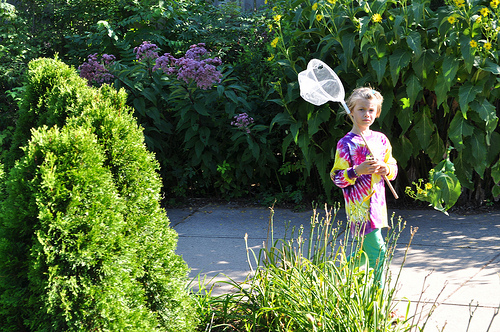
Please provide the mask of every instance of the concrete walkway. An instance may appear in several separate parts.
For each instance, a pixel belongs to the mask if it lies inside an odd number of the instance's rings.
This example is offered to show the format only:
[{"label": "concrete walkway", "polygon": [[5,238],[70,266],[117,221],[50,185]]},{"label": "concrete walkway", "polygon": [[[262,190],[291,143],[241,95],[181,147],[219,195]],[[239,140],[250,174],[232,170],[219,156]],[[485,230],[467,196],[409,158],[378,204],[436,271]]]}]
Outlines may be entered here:
[{"label": "concrete walkway", "polygon": [[[407,224],[399,240],[391,267],[394,276],[401,272],[397,288],[398,309],[403,313],[410,302],[410,313],[418,312],[415,322],[420,318],[420,326],[425,320],[434,303],[435,308],[425,327],[426,332],[442,331],[457,332],[500,332],[500,316],[498,312],[500,304],[500,212],[465,216],[454,214],[447,216],[434,210],[390,210],[396,218],[401,217]],[[250,270],[247,260],[244,237],[248,233],[248,244],[257,254],[267,237],[270,209],[262,207],[241,207],[229,205],[208,205],[195,209],[171,209],[167,211],[173,227],[179,234],[178,251],[191,268],[191,277],[205,276],[213,282],[230,278],[236,281],[243,281]],[[309,225],[313,211],[296,213],[286,209],[274,209],[274,239],[284,236],[286,222],[292,226]],[[412,241],[403,269],[400,269],[410,237],[411,228],[419,228]],[[214,292],[218,294],[231,291],[230,286],[218,283]],[[345,216],[340,211],[336,219],[345,221]]]}]

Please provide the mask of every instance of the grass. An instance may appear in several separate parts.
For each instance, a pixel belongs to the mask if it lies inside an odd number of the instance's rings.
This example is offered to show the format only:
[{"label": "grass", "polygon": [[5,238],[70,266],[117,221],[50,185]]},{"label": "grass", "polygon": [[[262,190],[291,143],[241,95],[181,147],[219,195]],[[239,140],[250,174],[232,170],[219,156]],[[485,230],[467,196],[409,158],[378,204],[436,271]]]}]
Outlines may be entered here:
[{"label": "grass", "polygon": [[[263,248],[256,252],[247,246],[247,256],[251,272],[245,281],[240,283],[230,279],[224,282],[235,288],[234,292],[217,296],[212,295],[213,286],[209,286],[210,280],[198,278],[199,289],[194,295],[200,320],[200,331],[365,331],[409,331],[415,328],[409,315],[409,303],[404,318],[393,316],[396,303],[394,298],[395,290],[400,273],[394,276],[390,273],[389,269],[398,240],[405,226],[404,221],[391,219],[392,226],[386,237],[387,249],[381,284],[375,281],[374,270],[368,268],[363,252],[359,249],[362,244],[352,238],[350,228],[336,219],[338,208],[325,207],[324,213],[314,209],[309,227],[289,228],[283,238],[274,239],[274,209],[270,211],[268,237]],[[346,258],[351,254],[355,255],[348,262]],[[411,230],[412,239],[416,230]]]}]

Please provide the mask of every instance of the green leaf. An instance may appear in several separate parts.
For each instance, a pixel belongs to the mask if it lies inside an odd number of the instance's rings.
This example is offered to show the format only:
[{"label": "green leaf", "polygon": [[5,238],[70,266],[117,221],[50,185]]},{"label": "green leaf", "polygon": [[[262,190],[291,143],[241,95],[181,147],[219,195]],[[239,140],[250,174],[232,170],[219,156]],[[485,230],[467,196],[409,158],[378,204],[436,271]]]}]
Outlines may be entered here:
[{"label": "green leaf", "polygon": [[414,114],[409,107],[409,100],[407,106],[407,107],[402,106],[404,107],[401,109],[399,109],[397,118],[398,122],[402,129],[402,133],[400,134],[404,135],[407,131],[408,129],[411,125],[413,121]]},{"label": "green leaf", "polygon": [[446,152],[445,144],[444,143],[440,136],[439,136],[437,130],[432,136],[431,141],[426,151],[430,158],[433,163],[437,163],[438,161],[442,159]]},{"label": "green leaf", "polygon": [[491,73],[495,75],[500,75],[500,66],[491,60],[492,59],[487,58],[485,62],[485,66],[479,67],[482,69]]},{"label": "green leaf", "polygon": [[469,106],[470,103],[475,99],[478,94],[482,92],[482,88],[473,84],[472,82],[468,81],[467,80],[459,89],[459,102],[462,113],[465,119],[467,119],[467,115],[466,114],[468,110]]},{"label": "green leaf", "polygon": [[420,32],[416,31],[412,31],[406,38],[406,41],[409,48],[413,51],[415,55],[415,59],[414,60],[418,59],[422,54],[422,49],[421,45],[422,45]]},{"label": "green leaf", "polygon": [[475,128],[473,135],[466,140],[465,143],[470,149],[464,149],[464,156],[466,156],[476,172],[483,178],[484,172],[486,168],[487,145],[486,144],[485,137],[485,133]]},{"label": "green leaf", "polygon": [[413,130],[417,136],[420,144],[421,149],[426,150],[429,145],[431,140],[431,136],[435,130],[435,126],[432,121],[428,109],[427,111],[422,112],[420,117],[414,127]]},{"label": "green leaf", "polygon": [[[491,175],[494,181],[497,185],[500,183],[500,160],[496,162],[491,169]],[[496,194],[495,196],[497,196]]]},{"label": "green leaf", "polygon": [[413,145],[411,141],[406,137],[402,135],[399,139],[394,142],[393,143],[393,153],[398,162],[398,163],[402,168],[406,167],[408,161],[412,155],[413,153]]},{"label": "green leaf", "polygon": [[474,56],[472,50],[470,46],[470,41],[471,41],[470,37],[464,34],[461,34],[460,39],[460,47],[462,56],[465,63],[465,67],[468,72],[470,73],[473,65],[474,63]]},{"label": "green leaf", "polygon": [[346,69],[346,72],[350,64],[355,46],[356,34],[352,33],[347,33],[343,35],[341,39],[342,43],[342,47],[344,51],[345,59],[343,63],[345,71]]},{"label": "green leaf", "polygon": [[453,143],[455,150],[460,151],[464,148],[463,137],[471,136],[473,134],[474,128],[471,124],[469,124],[460,112],[457,112],[455,116],[451,122],[448,132],[448,136]]},{"label": "green leaf", "polygon": [[376,74],[378,84],[381,84],[383,79],[385,75],[388,59],[387,61],[387,57],[384,57],[379,59],[373,58],[370,60],[370,64]]},{"label": "green leaf", "polygon": [[410,100],[410,107],[414,106],[413,105],[417,100],[419,94],[423,89],[417,76],[412,73],[408,78],[406,81],[406,91],[408,96]]},{"label": "green leaf", "polygon": [[471,182],[472,176],[472,165],[470,164],[471,158],[466,154],[467,150],[463,150],[454,158],[453,162],[455,166],[455,173],[459,179],[462,185],[469,189],[474,189],[474,185],[472,181]]},{"label": "green leaf", "polygon": [[201,141],[204,145],[204,146],[208,146],[209,142],[210,134],[210,128],[203,126],[204,127],[200,127],[198,131],[199,132],[199,136]]},{"label": "green leaf", "polygon": [[194,105],[194,109],[196,110],[198,114],[206,116],[210,116],[206,107],[205,103],[201,102],[196,102]]},{"label": "green leaf", "polygon": [[487,99],[484,99],[480,102],[476,101],[478,100],[473,100],[470,104],[471,109],[474,111],[478,113],[482,120],[486,122],[493,121],[491,120],[497,119],[495,106],[490,103]]},{"label": "green leaf", "polygon": [[390,68],[393,85],[394,87],[397,84],[401,70],[407,66],[410,62],[411,58],[411,53],[406,50],[402,49],[398,49],[392,54],[391,54],[389,59],[390,63]]}]

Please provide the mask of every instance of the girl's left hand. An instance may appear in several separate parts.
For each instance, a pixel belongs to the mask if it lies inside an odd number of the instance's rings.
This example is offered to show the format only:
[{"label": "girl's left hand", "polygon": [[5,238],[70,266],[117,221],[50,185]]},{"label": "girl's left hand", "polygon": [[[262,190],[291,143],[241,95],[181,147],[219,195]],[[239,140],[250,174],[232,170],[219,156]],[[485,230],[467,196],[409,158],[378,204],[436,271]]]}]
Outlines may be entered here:
[{"label": "girl's left hand", "polygon": [[374,174],[380,175],[381,176],[385,176],[389,174],[389,167],[385,162],[381,161],[375,161],[375,165],[379,166],[378,167]]}]

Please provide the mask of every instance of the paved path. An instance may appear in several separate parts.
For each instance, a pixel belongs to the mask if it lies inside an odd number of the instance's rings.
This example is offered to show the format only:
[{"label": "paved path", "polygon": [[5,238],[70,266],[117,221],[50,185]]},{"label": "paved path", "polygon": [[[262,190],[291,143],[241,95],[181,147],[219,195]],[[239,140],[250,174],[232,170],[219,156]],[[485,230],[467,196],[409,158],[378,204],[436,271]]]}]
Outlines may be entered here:
[{"label": "paved path", "polygon": [[[448,216],[434,210],[390,210],[405,221],[407,226],[401,235],[391,268],[392,274],[398,274],[410,236],[411,227],[418,228],[410,247],[397,287],[398,307],[402,312],[410,302],[410,312],[422,312],[421,324],[435,301],[437,306],[426,325],[425,331],[474,332],[500,332],[500,314],[495,316],[500,305],[500,213],[491,213],[463,216],[455,214]],[[243,281],[249,272],[244,237],[247,233],[249,246],[257,253],[267,236],[270,209],[260,207],[241,207],[229,205],[208,205],[195,209],[172,209],[167,211],[172,225],[179,235],[178,252],[190,266],[192,278],[200,275],[216,281],[231,278],[236,281]],[[313,211],[296,213],[286,209],[275,209],[274,222],[275,238],[282,236],[285,230],[285,223],[290,222],[290,226],[308,225]],[[222,285],[214,291],[220,293],[232,291],[227,285]],[[338,220],[345,220],[345,216],[339,213]]]}]

